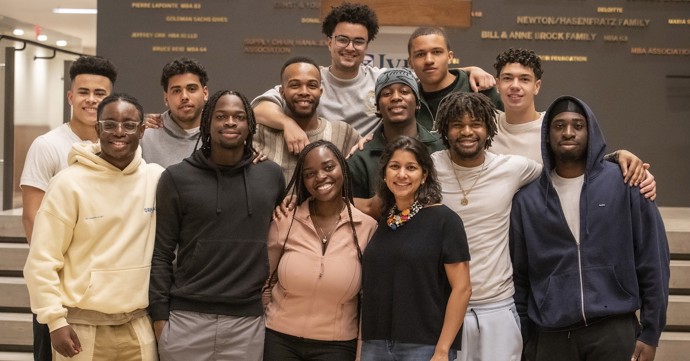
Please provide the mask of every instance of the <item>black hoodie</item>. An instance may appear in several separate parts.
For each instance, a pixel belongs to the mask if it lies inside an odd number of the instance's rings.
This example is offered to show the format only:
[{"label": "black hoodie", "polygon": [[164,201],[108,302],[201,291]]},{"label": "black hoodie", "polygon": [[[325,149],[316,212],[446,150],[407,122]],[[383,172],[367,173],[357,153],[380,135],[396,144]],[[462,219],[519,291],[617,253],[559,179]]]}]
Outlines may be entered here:
[{"label": "black hoodie", "polygon": [[[268,161],[252,164],[251,156],[247,155],[235,166],[225,167],[212,164],[198,149],[193,155],[178,164],[168,167],[162,175],[157,188],[157,202],[156,240],[153,254],[149,294],[149,309],[153,320],[167,320],[170,310],[180,310],[236,316],[257,316],[262,314],[261,289],[268,276],[267,239],[273,209],[279,203],[285,184],[280,167],[273,162]],[[174,259],[177,265],[173,270]]]}]

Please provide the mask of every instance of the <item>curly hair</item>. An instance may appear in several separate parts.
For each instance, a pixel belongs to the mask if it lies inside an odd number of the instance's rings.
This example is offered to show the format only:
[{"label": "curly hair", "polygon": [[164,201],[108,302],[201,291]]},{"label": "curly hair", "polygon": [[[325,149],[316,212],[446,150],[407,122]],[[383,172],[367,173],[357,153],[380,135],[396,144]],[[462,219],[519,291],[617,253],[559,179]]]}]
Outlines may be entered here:
[{"label": "curly hair", "polygon": [[426,179],[417,190],[414,198],[423,206],[440,203],[442,198],[441,191],[441,186],[438,181],[436,172],[433,161],[427,148],[422,142],[415,138],[404,136],[399,136],[390,143],[383,152],[379,161],[379,180],[377,193],[381,199],[383,204],[383,217],[395,203],[395,197],[388,187],[384,180],[386,173],[386,169],[395,151],[400,150],[411,152],[415,157],[422,170],[426,175]]},{"label": "curly hair", "polygon": [[518,63],[524,66],[532,69],[537,80],[541,79],[543,72],[540,58],[534,51],[518,48],[510,48],[497,55],[494,66],[497,78],[505,65],[512,63]]},{"label": "curly hair", "polygon": [[70,79],[73,82],[77,75],[86,74],[92,74],[107,77],[114,86],[117,78],[117,71],[115,67],[108,59],[98,56],[81,56],[71,64],[69,71]]},{"label": "curly hair", "polygon": [[447,137],[450,123],[455,120],[462,119],[466,114],[472,119],[478,119],[484,122],[487,132],[487,139],[485,145],[485,149],[490,147],[493,138],[498,132],[496,119],[497,115],[496,107],[488,97],[480,93],[452,92],[441,100],[437,113],[437,123],[438,131],[442,138],[445,148],[451,148]]},{"label": "curly hair", "polygon": [[363,25],[367,29],[368,37],[368,42],[372,41],[378,33],[379,29],[378,19],[376,13],[368,6],[364,4],[358,4],[346,2],[338,6],[332,8],[332,9],[326,16],[323,21],[322,27],[322,31],[327,37],[331,37],[338,23],[344,22]]},{"label": "curly hair", "polygon": [[165,93],[168,89],[169,79],[174,76],[189,73],[197,75],[202,86],[206,86],[209,78],[205,69],[198,61],[185,57],[180,57],[166,64],[163,68],[161,78],[161,84]]},{"label": "curly hair", "polygon": [[125,93],[114,93],[104,98],[99,104],[97,108],[97,119],[100,119],[104,108],[108,104],[120,101],[126,102],[132,104],[137,110],[139,114],[139,122],[142,123],[144,113],[143,108],[139,101],[133,96],[129,94]]},{"label": "curly hair", "polygon": [[238,97],[242,101],[245,113],[246,111],[248,126],[248,135],[244,145],[244,150],[245,154],[254,154],[255,150],[252,145],[253,141],[253,136],[256,131],[256,121],[253,110],[247,98],[242,94],[238,92],[229,90],[220,90],[213,94],[204,106],[201,117],[200,126],[200,134],[194,149],[196,149],[200,141],[202,144],[201,149],[204,155],[209,157],[211,152],[211,133],[210,129],[211,125],[211,119],[217,103],[220,98],[225,95],[233,95]]}]

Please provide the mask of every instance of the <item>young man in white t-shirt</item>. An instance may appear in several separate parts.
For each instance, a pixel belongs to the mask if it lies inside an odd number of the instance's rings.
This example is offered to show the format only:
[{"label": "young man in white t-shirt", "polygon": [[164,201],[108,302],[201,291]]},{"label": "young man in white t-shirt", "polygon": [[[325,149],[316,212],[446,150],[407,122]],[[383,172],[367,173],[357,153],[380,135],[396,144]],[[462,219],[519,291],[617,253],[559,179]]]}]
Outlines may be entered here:
[{"label": "young man in white t-shirt", "polygon": [[516,155],[495,154],[487,151],[497,131],[495,118],[496,110],[490,99],[482,94],[453,92],[442,101],[437,114],[438,131],[447,149],[434,153],[432,157],[442,189],[442,202],[461,216],[464,224],[472,258],[470,262],[472,293],[463,325],[461,350],[458,354],[458,360],[520,360],[522,348],[522,339],[513,298],[514,290],[508,242],[510,209],[513,196],[519,189],[537,178],[542,168],[538,162]]}]

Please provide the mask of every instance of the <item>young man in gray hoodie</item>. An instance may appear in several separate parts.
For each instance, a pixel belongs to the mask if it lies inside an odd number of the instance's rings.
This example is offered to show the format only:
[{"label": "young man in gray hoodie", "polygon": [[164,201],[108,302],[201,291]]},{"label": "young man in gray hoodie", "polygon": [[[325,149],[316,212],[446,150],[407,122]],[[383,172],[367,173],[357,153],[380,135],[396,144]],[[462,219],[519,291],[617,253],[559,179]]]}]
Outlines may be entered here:
[{"label": "young man in gray hoodie", "polygon": [[[157,116],[147,115],[156,119],[157,127],[147,129],[141,143],[144,159],[150,163],[156,163],[166,168],[171,165],[175,164],[192,155],[199,136],[199,129],[203,107],[208,98],[208,76],[204,67],[198,62],[192,59],[181,57],[170,62],[163,67],[161,78],[161,84],[164,90],[163,98],[168,110]],[[151,119],[148,119],[147,126],[152,127]]]}]

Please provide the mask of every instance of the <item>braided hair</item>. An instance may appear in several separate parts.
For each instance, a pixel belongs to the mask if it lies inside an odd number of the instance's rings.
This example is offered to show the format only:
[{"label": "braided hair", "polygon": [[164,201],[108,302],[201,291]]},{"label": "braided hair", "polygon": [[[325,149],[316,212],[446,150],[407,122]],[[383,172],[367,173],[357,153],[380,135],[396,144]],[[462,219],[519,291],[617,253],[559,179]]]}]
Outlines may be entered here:
[{"label": "braided hair", "polygon": [[[310,195],[304,184],[303,171],[305,158],[309,152],[319,147],[325,147],[331,151],[335,156],[340,166],[343,176],[343,185],[341,190],[342,196],[345,200],[346,207],[348,212],[349,222],[353,237],[353,240],[357,253],[360,264],[362,259],[362,254],[353,220],[352,209],[353,195],[349,168],[346,159],[337,147],[331,142],[324,140],[319,140],[308,144],[300,153],[295,170],[285,190],[283,199],[290,196],[300,204],[307,200]],[[297,206],[293,211],[290,224],[284,240],[278,260],[279,262],[285,251],[288,238],[296,216]],[[276,267],[272,272],[264,289],[271,289],[275,283],[278,267]]]},{"label": "braided hair", "polygon": [[256,121],[254,113],[249,101],[244,95],[238,92],[229,90],[222,90],[213,94],[204,106],[201,117],[200,128],[200,134],[194,149],[196,149],[200,140],[202,144],[201,149],[205,156],[209,157],[211,152],[211,136],[210,132],[211,124],[211,119],[218,101],[223,95],[233,95],[238,97],[242,102],[245,111],[247,115],[248,129],[248,135],[244,145],[244,149],[245,155],[257,153],[253,147],[253,136],[256,131]]},{"label": "braided hair", "polygon": [[[345,200],[347,210],[353,235],[353,240],[358,253],[358,257],[361,262],[362,252],[358,240],[353,220],[352,213],[353,194],[349,168],[348,164],[345,158],[338,148],[331,142],[324,140],[319,140],[309,144],[300,152],[294,173],[286,188],[284,197],[291,196],[296,199],[297,204],[303,203],[310,195],[304,184],[303,172],[304,162],[308,153],[313,150],[319,147],[325,147],[335,155],[341,169],[343,176],[343,185],[341,190],[342,196]],[[293,220],[297,208],[293,211]]]}]

